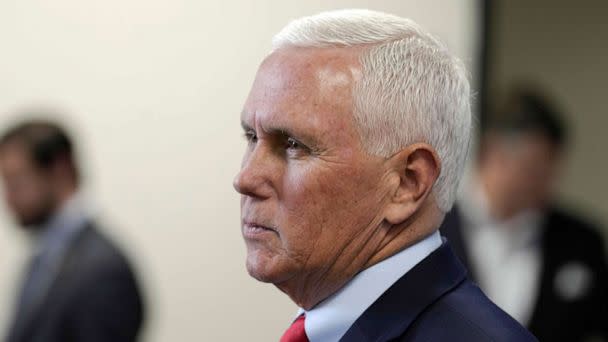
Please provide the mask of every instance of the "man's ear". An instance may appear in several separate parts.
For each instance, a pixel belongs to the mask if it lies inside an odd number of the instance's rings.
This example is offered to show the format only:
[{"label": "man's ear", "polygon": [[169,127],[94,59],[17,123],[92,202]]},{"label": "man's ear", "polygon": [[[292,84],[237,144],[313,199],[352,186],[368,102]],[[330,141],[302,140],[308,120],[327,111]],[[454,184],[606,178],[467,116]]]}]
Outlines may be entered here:
[{"label": "man's ear", "polygon": [[75,176],[73,171],[72,162],[68,156],[64,155],[59,156],[55,157],[48,169],[49,174],[56,180],[59,180],[63,181],[67,180],[70,182],[72,182]]},{"label": "man's ear", "polygon": [[399,181],[395,181],[392,191],[392,196],[388,205],[385,210],[385,219],[392,225],[400,224],[408,219],[417,211],[427,198],[431,192],[433,186],[439,176],[441,167],[439,158],[435,150],[429,145],[425,143],[416,143],[405,148],[392,156],[389,161],[391,164],[391,171]]}]

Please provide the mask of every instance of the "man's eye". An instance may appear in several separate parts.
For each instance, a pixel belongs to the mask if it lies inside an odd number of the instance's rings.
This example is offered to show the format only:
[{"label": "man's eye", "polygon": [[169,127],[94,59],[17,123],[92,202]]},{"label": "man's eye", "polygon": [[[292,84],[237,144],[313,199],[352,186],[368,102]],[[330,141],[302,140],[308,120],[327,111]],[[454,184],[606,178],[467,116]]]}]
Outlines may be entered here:
[{"label": "man's eye", "polygon": [[301,149],[305,147],[301,143],[296,140],[292,138],[288,138],[286,142],[287,148],[290,149]]},{"label": "man's eye", "polygon": [[245,135],[245,138],[248,142],[253,143],[257,142],[257,135],[252,131],[247,131],[249,132],[245,132],[244,137]]}]

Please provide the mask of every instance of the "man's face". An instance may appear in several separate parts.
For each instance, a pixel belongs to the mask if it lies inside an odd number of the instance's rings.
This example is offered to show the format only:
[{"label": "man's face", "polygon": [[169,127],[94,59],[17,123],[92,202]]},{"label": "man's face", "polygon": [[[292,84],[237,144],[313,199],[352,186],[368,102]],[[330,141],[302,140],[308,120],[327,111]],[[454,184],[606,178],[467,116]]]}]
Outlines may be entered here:
[{"label": "man's face", "polygon": [[559,166],[559,152],[557,147],[541,134],[530,133],[511,138],[512,141],[503,142],[494,152],[495,156],[490,158],[495,160],[496,167],[492,168],[499,174],[494,178],[499,180],[503,195],[509,205],[519,210],[530,209],[542,209],[550,199]]},{"label": "man's face", "polygon": [[52,210],[53,198],[51,189],[51,185],[47,176],[44,171],[36,167],[24,148],[18,143],[9,143],[0,148],[0,175],[2,179],[6,202],[9,208],[15,216],[20,225],[27,227],[43,224],[51,214]]},{"label": "man's face", "polygon": [[267,58],[260,68],[242,114],[242,123],[248,142],[241,169],[234,182],[235,189],[241,193],[242,231],[247,247],[247,269],[255,279],[276,284],[299,280],[303,283],[326,280],[352,267],[354,272],[358,264],[363,264],[367,250],[380,243],[378,233],[383,222],[382,208],[386,201],[388,190],[381,182],[387,172],[382,158],[369,155],[363,149],[353,121],[352,85],[360,74],[358,61],[353,52],[337,49],[316,49],[290,48],[277,51]]}]

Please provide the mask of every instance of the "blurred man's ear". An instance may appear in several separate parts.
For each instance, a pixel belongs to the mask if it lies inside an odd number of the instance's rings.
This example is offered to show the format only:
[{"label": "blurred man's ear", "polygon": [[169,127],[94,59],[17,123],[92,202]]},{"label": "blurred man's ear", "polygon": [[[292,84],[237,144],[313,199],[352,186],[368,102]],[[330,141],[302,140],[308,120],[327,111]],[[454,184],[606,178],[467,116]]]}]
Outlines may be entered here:
[{"label": "blurred man's ear", "polygon": [[48,170],[48,174],[54,179],[59,181],[63,183],[67,183],[74,184],[77,182],[77,178],[74,167],[73,163],[70,157],[66,155],[61,155],[56,157],[54,161],[49,165]]},{"label": "blurred man's ear", "polygon": [[430,194],[435,183],[440,173],[441,165],[436,151],[429,145],[425,143],[418,143],[409,146],[391,157],[390,159],[391,167],[394,177],[393,179],[391,199],[385,211],[385,218],[390,224],[395,225],[402,223],[411,217],[423,204]]}]

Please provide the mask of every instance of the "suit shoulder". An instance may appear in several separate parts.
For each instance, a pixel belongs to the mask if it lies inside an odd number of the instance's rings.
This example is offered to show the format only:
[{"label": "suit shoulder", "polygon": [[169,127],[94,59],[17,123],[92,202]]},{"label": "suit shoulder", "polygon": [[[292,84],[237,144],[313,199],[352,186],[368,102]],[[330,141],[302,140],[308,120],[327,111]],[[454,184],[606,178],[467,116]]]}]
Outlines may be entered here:
[{"label": "suit shoulder", "polygon": [[121,250],[108,238],[96,228],[92,226],[86,229],[74,242],[73,253],[72,257],[77,264],[80,271],[85,275],[93,276],[95,274],[113,274],[122,272],[131,273],[132,268],[128,260]]},{"label": "suit shoulder", "polygon": [[477,286],[467,280],[452,291],[442,297],[419,316],[412,327],[406,333],[400,341],[427,341],[482,342],[490,341],[497,342],[520,342],[537,341],[535,337],[517,322],[488,299]]},{"label": "suit shoulder", "polygon": [[597,224],[593,223],[593,222],[578,215],[565,211],[559,208],[553,208],[549,210],[546,220],[547,230],[563,235],[576,234],[577,238],[594,240],[601,239],[600,229]]},{"label": "suit shoulder", "polygon": [[600,257],[605,253],[604,248],[603,239],[598,226],[587,221],[578,216],[572,214],[559,209],[552,209],[547,216],[544,226],[544,236],[545,244],[549,247],[562,252],[566,249],[572,254],[589,255],[593,259]]}]

